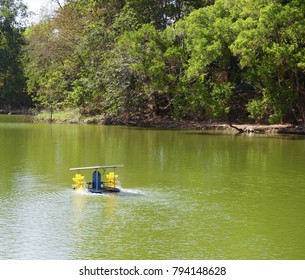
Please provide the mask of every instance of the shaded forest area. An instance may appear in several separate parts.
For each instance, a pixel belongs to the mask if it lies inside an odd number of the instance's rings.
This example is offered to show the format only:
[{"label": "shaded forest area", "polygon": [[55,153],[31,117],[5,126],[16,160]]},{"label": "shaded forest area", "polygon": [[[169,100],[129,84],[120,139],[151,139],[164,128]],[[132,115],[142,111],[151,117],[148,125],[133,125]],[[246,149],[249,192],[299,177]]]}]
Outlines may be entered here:
[{"label": "shaded forest area", "polygon": [[251,122],[260,123],[278,123],[287,122],[305,124],[305,2],[301,0],[114,0],[68,0],[36,24],[26,26],[27,10],[21,0],[0,0],[0,108],[15,108],[26,107],[62,109],[68,108],[79,110],[82,115],[102,115],[106,117],[122,117],[129,119],[167,118],[181,120],[219,121],[241,123]]}]

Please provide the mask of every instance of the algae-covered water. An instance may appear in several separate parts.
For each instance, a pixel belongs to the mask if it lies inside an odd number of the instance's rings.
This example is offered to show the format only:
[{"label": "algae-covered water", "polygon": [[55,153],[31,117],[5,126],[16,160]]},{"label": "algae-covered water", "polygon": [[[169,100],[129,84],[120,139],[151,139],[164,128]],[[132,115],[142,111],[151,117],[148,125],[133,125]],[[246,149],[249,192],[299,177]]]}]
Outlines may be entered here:
[{"label": "algae-covered water", "polygon": [[[143,129],[114,126],[46,124],[35,124],[17,116],[0,116],[0,259],[239,259],[305,259],[305,175],[304,171],[305,139],[301,137],[230,135],[218,135],[195,131],[174,131]],[[118,194],[95,195],[71,190],[73,173],[69,167],[104,165],[123,164],[117,171],[123,190]],[[83,171],[86,180],[90,180],[90,171]]]}]

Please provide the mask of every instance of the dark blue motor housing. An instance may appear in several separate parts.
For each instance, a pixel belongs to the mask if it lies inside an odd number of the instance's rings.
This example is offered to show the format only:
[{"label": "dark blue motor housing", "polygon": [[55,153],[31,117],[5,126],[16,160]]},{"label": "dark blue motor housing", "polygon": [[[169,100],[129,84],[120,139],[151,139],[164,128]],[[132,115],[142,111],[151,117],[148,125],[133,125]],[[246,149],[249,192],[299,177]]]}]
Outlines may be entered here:
[{"label": "dark blue motor housing", "polygon": [[94,171],[92,175],[92,188],[94,189],[101,190],[102,186],[101,185],[101,173],[98,171]]}]

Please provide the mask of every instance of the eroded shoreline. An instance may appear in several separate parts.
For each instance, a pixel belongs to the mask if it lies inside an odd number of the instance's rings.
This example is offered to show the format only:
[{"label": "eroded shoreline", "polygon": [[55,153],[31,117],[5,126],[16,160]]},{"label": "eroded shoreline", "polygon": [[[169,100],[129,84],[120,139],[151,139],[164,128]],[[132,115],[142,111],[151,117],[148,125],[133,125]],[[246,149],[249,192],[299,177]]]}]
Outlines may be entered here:
[{"label": "eroded shoreline", "polygon": [[166,118],[151,118],[143,119],[137,118],[137,119],[118,117],[109,117],[93,116],[89,117],[71,116],[71,115],[64,118],[57,118],[55,114],[51,120],[49,116],[39,117],[39,115],[35,117],[35,121],[40,122],[65,123],[72,124],[85,124],[108,125],[120,125],[124,126],[148,128],[175,130],[198,130],[202,131],[206,130],[221,131],[231,133],[244,133],[267,134],[296,134],[305,135],[305,127],[300,125],[294,125],[289,123],[285,124],[274,124],[270,125],[264,124],[245,124],[225,123],[209,122],[189,120],[173,120]]}]

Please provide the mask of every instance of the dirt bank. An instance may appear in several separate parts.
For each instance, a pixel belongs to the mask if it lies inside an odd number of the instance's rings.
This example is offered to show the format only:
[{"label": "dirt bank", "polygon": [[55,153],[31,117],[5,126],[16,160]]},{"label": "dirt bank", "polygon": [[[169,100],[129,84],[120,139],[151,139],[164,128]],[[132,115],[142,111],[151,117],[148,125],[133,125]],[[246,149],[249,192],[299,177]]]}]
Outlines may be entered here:
[{"label": "dirt bank", "polygon": [[102,120],[98,123],[109,125],[122,125],[142,127],[156,128],[167,129],[180,129],[203,130],[212,130],[227,131],[233,133],[240,133],[279,134],[305,134],[305,127],[288,124],[265,125],[253,124],[239,124],[217,123],[194,121],[189,121],[185,120],[181,121],[176,121],[168,119],[158,119],[158,118],[142,120],[130,120],[118,118],[110,118],[108,119]]},{"label": "dirt bank", "polygon": [[85,117],[75,113],[76,112],[60,112],[53,115],[52,122],[49,114],[41,114],[35,117],[35,120],[39,122],[43,122],[83,124],[117,125],[163,129],[175,129],[198,130],[212,130],[225,131],[229,133],[245,133],[268,134],[305,134],[305,127],[288,124],[265,125],[255,124],[240,124],[216,123],[199,121],[185,120],[174,120],[167,118],[149,118],[145,119],[139,118],[109,117],[95,116]]}]

